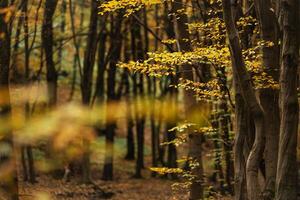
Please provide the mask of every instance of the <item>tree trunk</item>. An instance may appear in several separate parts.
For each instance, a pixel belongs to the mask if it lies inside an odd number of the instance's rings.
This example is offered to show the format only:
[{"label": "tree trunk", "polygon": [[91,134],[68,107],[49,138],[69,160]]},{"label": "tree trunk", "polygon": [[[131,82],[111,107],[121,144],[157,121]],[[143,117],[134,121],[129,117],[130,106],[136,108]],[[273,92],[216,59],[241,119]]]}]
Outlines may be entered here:
[{"label": "tree trunk", "polygon": [[230,115],[226,96],[227,94],[227,81],[225,69],[224,67],[220,67],[217,73],[218,73],[218,77],[222,96],[220,100],[219,107],[219,114],[220,112],[219,119],[219,127],[220,129],[223,142],[223,150],[226,166],[226,173],[225,180],[227,185],[227,189],[230,194],[233,194],[233,186],[232,184],[234,175],[234,170],[233,161],[231,156],[232,150],[232,140],[231,142],[229,131],[230,131],[229,127],[230,123]]},{"label": "tree trunk", "polygon": [[[93,77],[93,73],[97,48],[97,40],[98,12],[98,4],[97,0],[92,0],[91,3],[91,12],[90,17],[89,32],[88,34],[86,50],[84,56],[83,74],[82,75],[81,86],[82,102],[85,106],[89,106],[91,102],[92,89]],[[90,166],[90,146],[89,142],[85,139],[84,140],[84,151],[82,159],[82,178],[84,183],[88,183],[91,181]]]},{"label": "tree trunk", "polygon": [[[136,124],[136,131],[137,151],[136,168],[134,178],[142,178],[142,170],[144,167],[144,133],[146,117],[144,113],[142,113],[142,108],[144,93],[144,74],[137,74],[133,76],[134,81],[133,86],[133,91],[135,98],[134,108]],[[131,30],[132,48],[133,60],[140,61],[144,59],[144,55],[145,51],[143,42],[141,25],[138,23],[136,18],[132,18]],[[137,17],[141,17],[141,12],[137,13]]]},{"label": "tree trunk", "polygon": [[[190,190],[190,200],[194,200],[203,199],[203,174],[202,151],[202,135],[198,133],[191,133],[189,136],[189,155],[193,161],[198,165],[192,168],[192,172],[193,178]],[[188,30],[188,20],[187,16],[183,7],[183,1],[172,2],[172,10],[176,13],[180,13],[179,16],[173,16],[176,17],[175,28],[176,37],[177,41],[178,49],[183,52],[187,52],[192,51]],[[185,114],[188,120],[191,117],[187,115],[191,115],[196,107],[198,106],[196,100],[192,91],[184,90],[184,98]],[[182,74],[182,79],[194,81],[193,67],[190,65],[182,66],[184,72]]]},{"label": "tree trunk", "polygon": [[[124,69],[125,77],[124,81],[125,89],[126,112],[127,132],[127,138],[126,136],[127,142],[127,152],[125,158],[127,160],[134,160],[135,158],[135,147],[134,134],[133,127],[134,129],[134,124],[132,108],[132,99],[131,92],[130,87],[131,89],[129,78],[130,80],[130,72],[128,69]],[[129,38],[128,37],[129,33],[124,39],[125,39],[124,44],[124,60],[125,62],[129,62],[131,57],[130,42]],[[129,25],[128,30],[130,27]]]},{"label": "tree trunk", "polygon": [[[279,116],[279,94],[278,89],[267,88],[260,90],[260,98],[261,104],[264,110],[265,116],[265,121],[268,126],[265,133],[266,135],[265,161],[266,173],[266,183],[264,195],[267,198],[274,198],[275,191],[275,187],[277,164],[278,150],[280,117]],[[261,38],[263,41],[272,42],[274,45],[270,47],[266,46],[262,47],[263,59],[262,65],[266,74],[273,78],[277,83],[279,80],[279,59],[278,28],[278,24],[275,12],[272,9],[272,4],[271,0],[255,0],[256,12],[258,16],[260,26]]]},{"label": "tree trunk", "polygon": [[229,41],[229,45],[232,59],[232,65],[234,77],[236,77],[236,81],[238,82],[244,100],[249,108],[252,115],[254,119],[255,127],[255,140],[253,145],[249,156],[247,162],[247,180],[248,198],[251,200],[256,200],[260,199],[260,187],[258,179],[258,174],[263,155],[265,144],[265,126],[264,115],[255,94],[254,88],[252,84],[250,76],[246,69],[245,63],[243,58],[242,51],[238,34],[237,30],[234,23],[231,6],[231,0],[222,0],[224,19],[227,33]]},{"label": "tree trunk", "polygon": [[251,129],[251,117],[248,110],[240,90],[240,86],[238,85],[237,81],[233,81],[235,82],[235,126],[236,124],[235,131],[234,158],[235,183],[234,198],[236,200],[248,200],[247,195],[246,172],[246,164],[253,142],[250,136],[255,134]]},{"label": "tree trunk", "polygon": [[[82,42],[81,38],[78,39],[80,40],[77,40],[76,35],[74,14],[76,9],[76,4],[74,4],[73,5],[72,0],[69,0],[69,11],[71,28],[74,46],[75,47],[75,51],[73,61],[73,75],[71,83],[71,90],[69,99],[70,101],[73,100],[74,95],[76,91],[77,70],[78,67],[79,69],[79,74],[82,75],[82,69],[80,55],[80,49]],[[81,11],[80,16],[80,30],[82,31],[84,23],[84,0],[80,0],[80,3],[79,3]]]},{"label": "tree trunk", "polygon": [[17,27],[16,26],[15,40],[12,51],[12,59],[11,68],[13,73],[11,78],[14,82],[18,80],[21,76],[21,73],[19,67],[17,63],[18,63],[18,52],[20,44],[20,39],[22,28],[22,26],[24,22],[24,16],[20,16],[18,20]]},{"label": "tree trunk", "polygon": [[42,44],[45,54],[46,59],[47,79],[48,94],[49,106],[51,107],[56,105],[57,101],[57,84],[58,76],[57,72],[53,58],[53,18],[56,8],[58,0],[46,0],[45,5],[44,13],[44,17],[42,27]]},{"label": "tree trunk", "polygon": [[[234,199],[237,200],[247,200],[247,193],[246,170],[246,163],[249,156],[250,151],[254,142],[255,132],[253,120],[249,110],[243,98],[238,80],[236,73],[234,78],[235,102],[235,133],[234,156],[234,170],[235,174]],[[249,27],[241,36],[242,47],[245,49],[249,48],[250,44],[249,39],[251,37]],[[234,17],[235,21],[239,19],[242,13],[238,11],[241,8],[238,8],[239,4],[234,9],[235,14],[236,13]],[[247,12],[249,8],[248,6],[248,0],[243,2],[243,8],[247,7],[245,12]]]},{"label": "tree trunk", "polygon": [[[10,41],[11,43],[10,33],[8,25],[6,18],[6,13],[1,11],[0,16],[0,32],[2,35],[0,38],[0,94],[1,98],[0,109],[0,116],[1,120],[7,120],[9,125],[9,120],[11,120],[11,106],[10,101],[9,78],[10,54]],[[0,140],[0,146],[6,149],[8,148],[8,152],[0,151],[0,167],[6,172],[1,175],[0,182],[0,191],[3,198],[10,200],[18,200],[18,183],[16,163],[14,152],[13,137],[11,129],[0,133],[3,136]],[[0,3],[0,10],[5,9],[9,6],[7,0],[2,0]]]},{"label": "tree trunk", "polygon": [[[122,17],[119,12],[115,20],[112,15],[111,24],[112,22],[111,29],[111,45],[112,51],[110,59],[110,62],[108,70],[107,83],[107,105],[114,102],[116,99],[116,91],[115,93],[116,87],[116,72],[117,68],[116,65],[121,58],[122,44],[122,32],[121,34],[122,26]],[[113,119],[107,119],[106,131],[105,150],[105,160],[102,179],[107,180],[113,180],[113,166],[114,144],[114,137],[115,133],[116,123]],[[107,110],[108,115],[106,116],[111,116],[113,111]]]},{"label": "tree trunk", "polygon": [[98,56],[98,61],[97,65],[98,65],[97,75],[96,86],[95,95],[100,103],[103,103],[105,98],[105,76],[106,66],[105,53],[107,49],[106,44],[107,37],[107,33],[105,25],[105,20],[106,19],[102,18],[98,21],[100,21],[100,26],[101,30],[99,32],[99,37]]},{"label": "tree trunk", "polygon": [[93,79],[93,73],[97,48],[98,35],[97,31],[98,23],[98,4],[97,0],[92,0],[91,5],[91,11],[89,25],[89,30],[88,34],[86,50],[85,49],[84,57],[83,74],[81,83],[82,101],[84,105],[89,105],[91,102],[92,91]]},{"label": "tree trunk", "polygon": [[[61,5],[61,17],[60,28],[61,34],[64,34],[66,30],[66,16],[67,8],[67,4],[66,0],[62,0]],[[58,47],[59,45],[58,49],[59,47],[58,54],[58,59],[59,69],[61,69],[63,65],[63,49],[64,45],[63,43],[63,39],[59,41],[59,43]]]},{"label": "tree trunk", "polygon": [[[173,116],[172,120],[167,123],[166,126],[167,141],[168,143],[167,165],[168,168],[176,168],[178,167],[177,162],[177,150],[176,146],[173,142],[176,138],[176,131],[168,131],[171,129],[177,126],[178,117],[174,116]],[[178,89],[173,87],[170,87],[169,90],[169,105],[170,109],[174,111],[178,106]],[[169,77],[170,81],[170,85],[178,85],[178,76],[174,75],[170,75]],[[171,178],[177,178],[177,174],[171,174]]]},{"label": "tree trunk", "polygon": [[276,187],[276,200],[296,200],[298,191],[297,182],[298,181],[297,176],[298,171],[297,168],[297,138],[298,128],[299,108],[297,94],[298,75],[299,43],[299,11],[299,0],[281,0],[281,6],[282,28],[283,32],[281,66],[280,84],[281,88],[280,95],[280,101],[281,115],[279,148],[277,172]]},{"label": "tree trunk", "polygon": [[[28,16],[28,0],[24,0],[23,3],[24,23],[24,33],[25,53],[25,81],[27,86],[29,87],[30,79],[30,58],[31,50],[29,46],[29,29],[28,25],[29,21]],[[25,152],[27,156],[28,172],[28,177],[31,184],[35,183],[36,181],[35,173],[34,162],[31,145],[27,145],[24,150],[24,154]],[[27,101],[25,104],[25,111],[26,119],[29,120],[30,116],[30,102]],[[29,95],[31,94],[26,94]]]}]

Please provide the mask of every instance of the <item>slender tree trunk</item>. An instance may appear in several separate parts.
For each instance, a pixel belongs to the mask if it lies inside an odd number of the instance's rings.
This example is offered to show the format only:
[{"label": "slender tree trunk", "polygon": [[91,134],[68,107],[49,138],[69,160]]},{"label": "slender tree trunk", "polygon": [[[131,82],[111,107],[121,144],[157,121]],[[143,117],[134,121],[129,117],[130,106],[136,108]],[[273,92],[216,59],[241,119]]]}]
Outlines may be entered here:
[{"label": "slender tree trunk", "polygon": [[[74,17],[76,9],[76,4],[74,4],[73,5],[72,0],[69,0],[69,8],[70,20],[71,28],[75,50],[73,61],[73,75],[71,85],[71,90],[69,100],[71,101],[73,98],[76,91],[77,71],[78,70],[81,77],[82,75],[82,66],[80,56],[80,49],[82,41],[81,39],[77,40],[76,36],[76,32],[75,21]],[[80,7],[81,11],[80,16],[80,31],[82,31],[84,23],[84,0],[80,0]]]},{"label": "slender tree trunk", "polygon": [[98,21],[100,21],[100,27],[101,29],[99,33],[99,38],[98,57],[98,61],[97,66],[98,64],[97,77],[96,86],[95,95],[100,103],[103,103],[105,98],[105,77],[106,65],[105,54],[107,49],[106,45],[107,41],[107,33],[105,25],[105,19],[102,18]]},{"label": "slender tree trunk", "polygon": [[47,79],[48,94],[49,102],[49,106],[51,107],[56,105],[57,101],[57,84],[58,76],[57,72],[53,58],[53,43],[54,45],[53,38],[53,18],[56,8],[58,0],[46,0],[45,3],[44,13],[44,17],[42,27],[42,44],[45,54],[46,59]]},{"label": "slender tree trunk", "polygon": [[16,31],[15,36],[15,40],[12,51],[12,61],[11,68],[13,73],[12,74],[12,79],[13,81],[17,81],[21,76],[19,69],[18,62],[18,52],[20,43],[20,39],[22,28],[22,26],[24,22],[24,16],[20,16],[17,23]]},{"label": "slender tree trunk", "polygon": [[135,105],[135,109],[136,127],[136,132],[137,150],[137,154],[136,167],[135,178],[141,178],[142,176],[142,170],[144,167],[144,139],[145,119],[145,115],[142,110],[143,110],[143,98],[144,92],[143,75],[139,73],[138,80],[138,84],[136,84],[137,89],[137,93]]},{"label": "slender tree trunk", "polygon": [[26,149],[25,147],[21,147],[21,161],[23,173],[23,180],[24,182],[28,181],[28,170],[26,160]]},{"label": "slender tree trunk", "polygon": [[240,88],[237,81],[233,81],[235,82],[235,126],[236,124],[235,131],[234,157],[235,184],[234,197],[235,200],[248,200],[247,195],[246,172],[246,164],[253,142],[249,142],[249,134],[253,134],[250,127],[251,125],[249,112],[246,105],[241,93]]},{"label": "slender tree trunk", "polygon": [[134,135],[133,126],[134,128],[134,123],[132,113],[132,108],[131,101],[128,99],[131,97],[126,97],[127,107],[127,152],[125,158],[127,160],[134,160],[135,158],[135,148]]},{"label": "slender tree trunk", "polygon": [[[22,27],[18,25],[23,25],[24,30],[25,56],[25,71],[27,71],[26,69],[28,68],[29,64],[29,58],[28,53],[29,55],[28,44],[28,25],[25,24],[28,23],[27,10],[27,6],[28,2],[27,0],[23,0],[21,8],[22,14],[19,18],[18,24],[16,32],[16,42],[20,43],[19,39]],[[23,179],[24,181],[28,181],[28,169],[26,155],[26,147],[22,145],[21,150],[21,160],[23,171]],[[13,54],[12,54],[14,58],[13,59],[12,69],[16,68],[13,72],[13,76],[17,76],[14,78],[20,78],[20,76],[16,65],[18,57],[17,56],[19,44],[15,43],[14,48]],[[25,114],[28,103],[26,101],[25,106]]]},{"label": "slender tree trunk", "polygon": [[98,4],[97,0],[92,0],[91,4],[91,8],[89,25],[89,29],[86,49],[84,55],[84,61],[82,79],[81,83],[82,101],[84,105],[88,105],[91,103],[93,79],[93,74],[96,55],[97,49],[98,34],[97,30],[98,24]]},{"label": "slender tree trunk", "polygon": [[[86,49],[84,56],[83,74],[82,75],[81,86],[82,102],[85,106],[89,106],[91,102],[92,93],[93,75],[95,60],[97,49],[97,42],[98,10],[98,4],[97,0],[91,0],[91,8],[90,19],[89,30]],[[90,162],[90,144],[85,138],[83,142],[84,144],[84,151],[82,159],[82,178],[84,183],[88,183],[91,181]]]},{"label": "slender tree trunk", "polygon": [[[121,34],[122,26],[122,15],[118,12],[116,19],[112,16],[111,19],[111,44],[112,52],[110,58],[110,62],[108,70],[107,83],[107,105],[114,102],[116,99],[116,72],[117,68],[116,65],[121,58],[122,42],[122,32]],[[114,145],[114,138],[115,134],[116,122],[111,119],[107,119],[106,131],[105,150],[105,160],[102,179],[107,180],[113,180],[113,167]],[[112,110],[107,110],[107,117],[113,115]]]},{"label": "slender tree trunk", "polygon": [[219,119],[219,125],[223,142],[223,149],[226,167],[226,173],[225,180],[227,185],[227,189],[230,194],[233,194],[233,187],[232,182],[233,184],[234,170],[233,161],[231,156],[232,150],[232,141],[231,141],[229,132],[230,130],[229,126],[231,121],[230,119],[230,115],[226,96],[227,94],[227,81],[225,69],[224,67],[220,67],[218,70],[218,77],[222,96],[220,100],[219,107],[219,114],[220,112]]},{"label": "slender tree trunk", "polygon": [[28,162],[29,174],[29,180],[31,184],[37,183],[36,182],[36,174],[35,170],[34,161],[32,147],[31,145],[30,145],[26,147],[26,150]]},{"label": "slender tree trunk", "polygon": [[[124,80],[125,88],[125,97],[126,105],[127,127],[127,152],[125,158],[127,160],[134,160],[135,158],[135,146],[134,133],[134,129],[133,131],[134,125],[132,103],[132,99],[131,92],[130,88],[131,88],[129,79],[130,77],[130,73],[128,69],[124,69],[127,70],[123,73],[126,73],[125,82]],[[125,62],[127,62],[130,60],[131,56],[130,44],[129,40],[128,35],[125,37],[124,46],[124,52]]]},{"label": "slender tree trunk", "polygon": [[[200,134],[195,134],[191,133],[189,136],[189,155],[193,161],[198,164],[192,168],[192,172],[193,178],[190,190],[190,200],[194,200],[203,199],[203,175],[202,146],[202,142],[203,136]],[[176,15],[175,30],[178,47],[179,51],[185,52],[192,51],[188,30],[188,20],[187,16],[183,7],[183,1],[172,2],[172,10],[176,13],[180,13],[179,16]],[[185,114],[188,120],[191,114],[198,105],[194,96],[193,92],[185,90],[184,93],[184,98]],[[182,79],[194,81],[193,67],[190,65],[183,66]]]},{"label": "slender tree trunk", "polygon": [[[212,176],[212,181],[216,183],[219,181],[221,191],[221,194],[224,194],[225,190],[224,189],[224,176],[222,162],[222,152],[220,142],[220,136],[219,131],[216,131],[212,137],[212,138],[214,145],[214,169],[215,171]],[[216,114],[213,114],[211,120],[210,119],[213,128],[217,130],[218,130],[218,114],[217,109],[218,109],[217,105],[214,104],[213,107],[213,112]]]},{"label": "slender tree trunk", "polygon": [[[133,86],[133,93],[135,97],[134,109],[134,113],[136,122],[136,131],[137,151],[136,168],[134,178],[142,178],[142,170],[144,167],[144,139],[145,119],[145,115],[141,112],[142,108],[144,93],[144,74],[137,74],[132,78],[134,79]],[[144,54],[145,50],[142,35],[142,31],[141,27],[136,18],[132,18],[131,31],[131,37],[133,60],[140,61],[144,59]],[[141,13],[138,13],[137,17],[139,17]]]},{"label": "slender tree trunk", "polygon": [[[156,120],[154,116],[157,107],[154,101],[155,101],[155,96],[156,92],[154,91],[153,90],[150,98],[151,102],[150,120],[151,134],[151,145],[152,163],[152,167],[158,167],[158,157],[159,145],[158,141],[159,133],[158,134],[157,129]],[[156,172],[153,171],[151,174],[152,178],[156,176]],[[156,82],[152,83],[155,84],[155,83]]]},{"label": "slender tree trunk", "polygon": [[[25,53],[25,81],[27,85],[28,86],[29,86],[30,80],[30,56],[31,50],[29,46],[29,30],[28,8],[28,0],[24,0],[23,3],[24,8],[23,6],[24,20],[24,33]],[[25,150],[24,153],[26,153],[27,157],[28,170],[29,180],[32,184],[36,182],[35,173],[34,162],[31,145],[27,145],[24,150]],[[30,117],[30,103],[27,101],[25,104],[25,109],[26,119],[28,120]]]},{"label": "slender tree trunk", "polygon": [[[234,195],[235,200],[248,200],[247,193],[246,170],[246,163],[252,146],[254,141],[255,135],[253,120],[249,110],[247,107],[246,103],[243,98],[238,80],[236,73],[234,78],[235,102],[235,133],[234,156],[234,170],[235,174]],[[249,48],[249,37],[250,39],[249,32],[249,28],[241,35],[242,39],[242,45],[244,49]],[[234,20],[236,21],[240,18],[242,13],[237,11],[239,5],[236,5],[234,12],[235,12]],[[248,5],[248,0],[246,1],[247,5]],[[249,8],[247,6],[246,12]]]},{"label": "slender tree trunk", "polygon": [[[2,35],[0,38],[0,94],[1,98],[0,109],[0,116],[1,120],[11,120],[11,106],[10,101],[9,78],[10,54],[10,43],[11,41],[9,27],[6,18],[6,13],[1,11],[0,16],[0,32]],[[0,151],[0,166],[3,171],[6,171],[0,179],[0,192],[2,197],[9,200],[18,200],[18,181],[16,163],[14,152],[13,138],[12,131],[8,130],[9,131],[2,131],[0,134],[3,136],[0,141],[0,147],[8,148],[8,152]],[[8,7],[8,0],[2,0],[0,3],[0,10]]]},{"label": "slender tree trunk", "polygon": [[[169,131],[170,129],[175,128],[178,120],[178,117],[174,116],[173,119],[166,124],[167,130],[166,129],[167,135],[167,142],[169,142],[168,146],[167,167],[170,168],[176,168],[178,167],[177,162],[177,152],[176,145],[173,143],[172,143],[176,138],[176,131]],[[169,96],[170,104],[169,105],[171,110],[175,111],[178,105],[178,89],[171,87],[169,90]],[[178,85],[178,77],[173,75],[172,75],[168,78],[170,78],[170,85]],[[177,175],[175,174],[171,174],[171,178],[177,178]]]},{"label": "slender tree trunk", "polygon": [[[61,5],[61,15],[60,30],[62,35],[65,34],[66,26],[66,16],[67,8],[67,4],[66,0],[62,0]],[[58,51],[58,61],[59,69],[61,69],[63,65],[63,48],[64,44],[63,43],[63,39],[62,39],[57,43],[59,43],[58,46],[59,50]]]},{"label": "slender tree trunk", "polygon": [[[146,78],[144,74],[140,74],[138,78],[138,86],[137,107],[137,122],[136,126],[137,134],[137,166],[137,170],[141,170],[145,167],[144,160],[144,152],[145,140],[144,142],[145,132],[146,114],[142,112],[143,108],[144,101],[145,95],[145,78]],[[143,31],[142,26],[138,24],[138,27],[136,31],[137,37],[137,57],[138,61],[140,61],[144,60],[146,56],[145,51],[148,51],[149,40],[147,34],[143,36]],[[144,8],[139,15],[145,20],[146,14],[143,18],[142,12],[143,14]],[[144,30],[146,30],[147,26],[147,22],[145,25],[145,29]]]},{"label": "slender tree trunk", "polygon": [[300,24],[299,15],[299,0],[281,0],[281,6],[282,26],[283,34],[282,45],[280,85],[281,86],[280,97],[281,118],[279,148],[276,185],[276,200],[296,200],[297,198],[298,187],[297,178],[298,173],[297,166],[297,136],[298,130],[299,108],[297,93],[299,58],[299,22]]}]

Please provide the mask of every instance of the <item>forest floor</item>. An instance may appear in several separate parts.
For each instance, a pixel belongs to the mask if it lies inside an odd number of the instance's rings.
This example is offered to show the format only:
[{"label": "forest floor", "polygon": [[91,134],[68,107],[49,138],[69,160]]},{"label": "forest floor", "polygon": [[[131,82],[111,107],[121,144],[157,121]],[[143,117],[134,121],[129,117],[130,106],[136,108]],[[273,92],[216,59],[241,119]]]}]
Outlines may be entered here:
[{"label": "forest floor", "polygon": [[[176,181],[172,181],[161,177],[151,178],[151,172],[147,167],[151,166],[151,158],[148,145],[146,145],[145,154],[145,164],[146,168],[143,171],[143,178],[139,179],[133,178],[135,167],[135,161],[126,161],[124,158],[124,149],[126,149],[126,140],[123,138],[117,138],[115,145],[114,174],[114,181],[105,181],[101,180],[104,150],[104,139],[102,138],[96,142],[98,149],[92,157],[92,174],[93,184],[89,185],[81,184],[80,179],[80,175],[77,175],[68,182],[61,179],[55,179],[49,174],[42,172],[38,172],[37,183],[33,185],[29,183],[21,181],[19,187],[21,200],[62,200],[60,199],[88,200],[105,199],[104,196],[108,199],[117,200],[183,200],[187,199],[187,192],[176,192],[172,190],[172,184],[176,183]],[[34,153],[39,154],[34,157],[42,157],[41,152],[36,152]],[[18,180],[24,180],[21,176]],[[102,194],[104,190],[105,195]]]},{"label": "forest floor", "polygon": [[[144,178],[140,179],[135,179],[126,171],[120,171],[119,169],[128,167],[122,162],[123,166],[116,166],[118,170],[113,181],[102,181],[100,178],[102,174],[95,172],[93,174],[94,180],[93,184],[89,185],[81,184],[78,178],[71,179],[71,181],[67,182],[63,180],[57,180],[48,175],[42,174],[37,179],[37,183],[33,185],[28,183],[22,182],[20,184],[20,192],[21,200],[59,200],[63,199],[86,200],[106,199],[119,200],[183,200],[187,199],[186,193],[180,193],[172,191],[172,184],[176,182],[161,178],[151,178],[148,170],[144,170]],[[98,177],[96,181],[96,177]]]},{"label": "forest floor", "polygon": [[29,200],[38,199],[38,197],[48,196],[54,200],[66,199],[83,200],[89,200],[104,199],[103,194],[99,189],[100,188],[106,192],[107,199],[118,200],[182,200],[187,199],[184,195],[180,195],[173,193],[171,188],[172,182],[165,180],[149,178],[140,179],[124,178],[108,182],[100,181],[94,181],[98,187],[96,187],[93,185],[88,185],[78,184],[77,182],[73,181],[67,183],[63,181],[60,181],[52,179],[47,176],[42,176],[38,178],[39,182],[35,185],[31,185],[27,183],[21,183],[20,192],[21,200]]}]

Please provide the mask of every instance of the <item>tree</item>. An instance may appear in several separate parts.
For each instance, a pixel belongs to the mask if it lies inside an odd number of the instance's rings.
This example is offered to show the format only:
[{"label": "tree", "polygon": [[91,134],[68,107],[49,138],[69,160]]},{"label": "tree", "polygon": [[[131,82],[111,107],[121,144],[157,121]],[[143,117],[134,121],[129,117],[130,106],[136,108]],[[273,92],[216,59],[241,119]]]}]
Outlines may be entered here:
[{"label": "tree", "polygon": [[[24,44],[25,52],[25,73],[24,71],[25,77],[25,81],[28,86],[30,82],[30,56],[32,49],[32,48],[29,43],[29,28],[28,7],[28,0],[24,0],[23,3],[22,1],[23,5],[22,11],[24,15],[24,40],[25,46]],[[24,161],[23,166],[29,165],[28,166],[23,168],[25,173],[23,174],[27,175],[27,171],[26,173],[25,170],[28,170],[28,175],[28,179],[32,184],[36,182],[35,171],[33,153],[31,145],[27,145],[29,146],[22,147],[23,152],[22,153],[24,157]],[[25,108],[26,118],[29,119],[30,117],[30,104],[31,103],[27,102],[25,104]],[[27,156],[27,162],[26,164],[25,153]],[[27,179],[26,175],[24,178]]]},{"label": "tree", "polygon": [[56,8],[58,1],[58,0],[45,0],[44,16],[42,28],[42,44],[46,59],[47,79],[48,94],[49,102],[49,106],[51,107],[56,105],[57,101],[57,90],[58,72],[57,72],[53,58],[53,45],[54,40],[53,31],[53,18]]},{"label": "tree", "polygon": [[298,173],[297,166],[297,137],[298,129],[299,109],[297,93],[299,61],[299,15],[299,1],[295,0],[282,0],[280,3],[281,27],[283,32],[281,56],[281,65],[280,84],[281,88],[280,95],[281,120],[280,127],[280,132],[279,149],[277,170],[276,189],[276,200],[282,200],[286,199],[295,200],[297,199],[298,186],[298,181],[297,177]]},{"label": "tree", "polygon": [[[93,182],[96,163],[103,139],[105,140],[102,176],[103,180],[113,180],[116,160],[121,152],[131,165],[134,179],[146,176],[145,169],[148,159],[145,155],[150,145],[152,152],[152,177],[179,178],[179,183],[173,186],[188,188],[190,199],[219,198],[225,194],[237,200],[297,199],[297,145],[299,109],[297,91],[299,70],[299,0],[156,0],[110,0],[106,1],[92,0],[87,1],[57,0],[5,0],[0,2],[0,192],[5,199],[18,199],[18,181],[15,151],[21,149],[20,162],[24,181],[35,182],[35,173],[41,174],[42,160],[34,167],[36,151],[46,151],[47,170],[52,170],[54,178],[62,178],[63,170],[51,168],[64,166],[66,182],[71,171],[73,176],[80,175],[84,183],[89,184],[96,193],[107,194]],[[119,144],[122,139],[127,139],[126,153]],[[33,92],[37,88],[45,88],[46,101],[43,93]],[[23,97],[15,99],[19,93]],[[183,144],[183,148],[176,147]]]},{"label": "tree", "polygon": [[[91,9],[90,18],[89,31],[87,39],[87,43],[85,52],[84,57],[84,62],[82,76],[81,85],[82,101],[85,106],[89,106],[91,104],[92,94],[93,72],[95,63],[95,59],[97,50],[98,32],[97,34],[98,20],[98,14],[97,10],[98,6],[98,2],[96,0],[92,0],[91,3]],[[83,182],[88,183],[90,182],[90,157],[89,142],[84,139],[83,144],[84,142],[84,148],[82,164],[82,174]]]},{"label": "tree", "polygon": [[[116,17],[111,16],[111,29],[110,35],[111,47],[110,45],[111,50],[110,61],[108,69],[108,75],[106,80],[107,86],[107,105],[109,105],[117,100],[116,89],[116,72],[117,68],[116,63],[120,60],[122,48],[122,14],[118,13]],[[114,120],[109,118],[114,111],[107,109],[106,114],[107,112],[107,119],[105,134],[105,158],[102,178],[105,180],[113,180],[113,166],[114,146],[114,142],[116,123]]]},{"label": "tree", "polygon": [[234,23],[231,5],[231,0],[222,0],[224,20],[228,37],[230,50],[232,59],[232,69],[235,80],[240,88],[243,98],[250,110],[251,115],[253,116],[255,127],[255,140],[253,145],[249,156],[247,162],[246,173],[247,181],[248,197],[250,200],[254,200],[259,199],[260,195],[260,187],[258,179],[258,174],[261,162],[263,155],[265,144],[265,121],[263,112],[256,97],[254,89],[249,73],[247,72],[246,67],[242,53],[238,32]]},{"label": "tree", "polygon": [[[280,116],[279,118],[279,92],[278,88],[264,88],[259,91],[260,95],[260,102],[263,108],[265,117],[265,122],[268,126],[265,131],[266,144],[265,149],[265,159],[266,177],[265,196],[269,196],[269,198],[274,198],[277,164],[279,135]],[[273,43],[271,46],[262,46],[262,64],[265,73],[269,75],[274,81],[279,82],[279,51],[280,53],[279,44],[279,34],[277,18],[275,12],[275,7],[274,9],[270,0],[263,1],[259,0],[256,0],[255,3],[256,12],[258,16],[258,20],[260,25],[261,40]]]},{"label": "tree", "polygon": [[[203,199],[203,174],[202,151],[202,135],[198,133],[194,134],[192,132],[189,136],[190,143],[189,150],[189,155],[193,161],[198,164],[192,169],[192,173],[195,177],[192,181],[190,192],[190,200]],[[188,52],[192,51],[192,47],[190,43],[190,39],[188,31],[188,19],[186,13],[181,11],[185,9],[183,9],[183,0],[178,2],[173,2],[172,4],[174,13],[176,18],[175,27],[176,37],[178,44],[179,50],[184,52]],[[193,92],[186,90],[184,93],[184,98],[185,114],[187,119],[191,118],[190,116],[193,112],[193,111],[198,105],[194,96]],[[193,66],[189,65],[182,66],[183,70],[182,77],[186,80],[194,81]]]},{"label": "tree", "polygon": [[[9,77],[10,55],[10,51],[11,35],[8,22],[11,21],[7,17],[9,10],[5,12],[0,12],[0,35],[1,33],[0,42],[0,95],[1,99],[0,108],[0,120],[9,123],[11,119],[11,107],[10,98]],[[18,200],[18,183],[16,163],[14,152],[13,135],[10,127],[9,126],[7,130],[3,129],[0,133],[1,135],[0,146],[8,148],[8,151],[3,152],[3,149],[0,153],[0,163],[1,171],[6,173],[0,175],[0,192],[3,198],[10,200]],[[9,5],[7,0],[0,1],[0,10],[4,10],[9,9]]]},{"label": "tree", "polygon": [[[135,95],[134,112],[136,123],[136,131],[137,151],[136,168],[134,178],[142,178],[142,170],[144,167],[144,132],[145,124],[146,118],[145,120],[145,115],[142,111],[142,105],[144,94],[144,74],[135,74],[133,78],[133,94]],[[138,61],[142,61],[144,58],[144,49],[143,49],[145,44],[143,40],[141,26],[138,22],[138,20],[141,15],[141,11],[138,11],[136,18],[132,18],[131,31],[132,48],[133,60]]]}]

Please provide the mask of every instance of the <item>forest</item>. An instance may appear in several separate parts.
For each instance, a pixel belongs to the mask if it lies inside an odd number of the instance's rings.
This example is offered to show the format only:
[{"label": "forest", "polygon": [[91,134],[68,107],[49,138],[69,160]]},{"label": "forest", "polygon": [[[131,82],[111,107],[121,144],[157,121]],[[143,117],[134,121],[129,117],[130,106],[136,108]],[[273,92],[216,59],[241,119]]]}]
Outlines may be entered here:
[{"label": "forest", "polygon": [[300,8],[300,0],[0,0],[0,200],[59,200],[63,199],[86,200],[107,199],[122,200],[300,200],[300,137],[299,124]]}]

